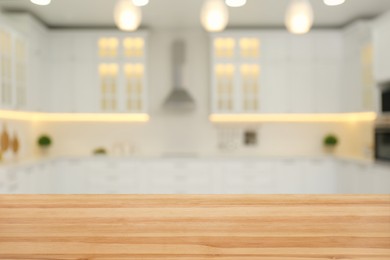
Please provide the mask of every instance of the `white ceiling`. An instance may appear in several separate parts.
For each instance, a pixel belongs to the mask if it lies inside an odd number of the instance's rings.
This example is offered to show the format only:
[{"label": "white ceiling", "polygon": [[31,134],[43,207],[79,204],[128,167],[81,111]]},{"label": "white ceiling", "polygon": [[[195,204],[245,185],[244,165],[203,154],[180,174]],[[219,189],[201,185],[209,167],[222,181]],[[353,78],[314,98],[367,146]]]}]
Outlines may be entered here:
[{"label": "white ceiling", "polygon": [[[52,4],[48,6],[38,6],[30,3],[30,0],[0,0],[0,7],[6,10],[19,11],[27,11],[32,13],[38,17],[48,25],[54,27],[113,27],[114,25],[112,14],[116,0],[52,0]],[[142,8],[144,17],[142,25],[146,27],[157,28],[187,28],[200,27],[199,16],[200,11],[203,0],[150,0],[150,4]],[[361,18],[370,18],[378,15],[390,9],[390,0],[347,0],[345,5],[334,7],[329,7],[323,4],[322,0],[311,0],[315,14],[315,27],[337,27],[342,26],[353,20]],[[229,27],[281,27],[284,23],[284,13],[290,0],[248,0],[248,4],[240,8],[230,8],[230,18]]]}]

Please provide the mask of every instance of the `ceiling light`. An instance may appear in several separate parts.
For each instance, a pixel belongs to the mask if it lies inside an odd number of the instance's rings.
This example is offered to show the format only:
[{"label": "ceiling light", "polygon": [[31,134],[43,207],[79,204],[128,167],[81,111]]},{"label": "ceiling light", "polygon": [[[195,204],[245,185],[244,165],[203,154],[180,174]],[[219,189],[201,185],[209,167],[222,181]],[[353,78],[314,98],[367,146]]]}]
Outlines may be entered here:
[{"label": "ceiling light", "polygon": [[340,5],[346,2],[344,1],[346,0],[324,0],[324,3],[329,6],[335,6]]},{"label": "ceiling light", "polygon": [[142,18],[142,13],[139,7],[135,6],[130,0],[119,0],[116,5],[115,7],[114,14],[114,19],[116,24],[118,28],[124,31],[133,31],[137,30],[141,22]]},{"label": "ceiling light", "polygon": [[241,7],[245,5],[247,1],[248,0],[225,0],[226,5],[230,6],[231,7]]},{"label": "ceiling light", "polygon": [[149,2],[149,0],[132,0],[133,4],[136,6],[143,7],[141,6],[146,6]]},{"label": "ceiling light", "polygon": [[224,3],[223,0],[205,0],[202,7],[201,14],[201,22],[206,31],[213,32],[223,31],[226,27],[228,23],[229,16],[229,12],[227,7]]},{"label": "ceiling light", "polygon": [[292,0],[286,14],[285,20],[286,26],[289,31],[294,34],[304,34],[310,31],[311,27],[312,27],[314,18],[312,6],[308,0]]},{"label": "ceiling light", "polygon": [[51,2],[51,0],[30,0],[31,2],[35,4],[44,6],[45,5],[49,5]]}]

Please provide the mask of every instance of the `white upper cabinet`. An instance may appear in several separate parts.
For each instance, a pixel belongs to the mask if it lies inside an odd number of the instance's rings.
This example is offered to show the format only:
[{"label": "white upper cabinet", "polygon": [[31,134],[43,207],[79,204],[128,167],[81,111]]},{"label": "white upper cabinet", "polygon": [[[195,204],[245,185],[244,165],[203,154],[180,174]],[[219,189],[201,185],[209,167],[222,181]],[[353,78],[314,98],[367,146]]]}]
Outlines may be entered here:
[{"label": "white upper cabinet", "polygon": [[21,14],[9,15],[7,20],[0,20],[0,109],[69,113],[145,113],[147,109],[147,68],[146,64],[147,56],[147,34],[143,32],[127,33],[111,30],[49,30],[29,15]]},{"label": "white upper cabinet", "polygon": [[390,12],[388,12],[382,16],[374,22],[373,30],[374,58],[375,80],[379,83],[390,82],[390,48],[389,50],[390,42]]},{"label": "white upper cabinet", "polygon": [[259,112],[260,88],[260,80],[261,68],[260,63],[261,57],[260,38],[254,34],[229,34],[221,33],[213,36],[211,40],[212,60],[211,68],[212,80],[212,109],[214,113],[254,113]]},{"label": "white upper cabinet", "polygon": [[146,35],[141,33],[135,34],[125,34],[118,36],[107,36],[99,37],[98,44],[98,62],[99,84],[99,107],[102,112],[114,112],[141,113],[146,112],[147,105],[146,100]]},{"label": "white upper cabinet", "polygon": [[50,34],[51,44],[50,58],[52,63],[57,65],[51,68],[51,106],[50,111],[59,112],[92,113],[100,112],[105,113],[145,113],[147,109],[146,61],[147,43],[146,33],[137,33],[127,34],[110,31],[93,32],[89,31],[57,31]]},{"label": "white upper cabinet", "polygon": [[376,86],[373,74],[373,52],[372,29],[371,23],[368,21],[357,21],[347,27],[344,31],[344,57],[342,73],[343,73],[341,93],[342,102],[341,103],[343,112],[377,112],[377,102],[378,90]]},{"label": "white upper cabinet", "polygon": [[[37,21],[32,16],[25,14],[13,14],[8,16],[6,21],[0,21],[2,62],[0,63],[2,73],[1,78],[2,84],[0,94],[0,106],[4,109],[36,111],[45,111],[47,108],[47,101],[49,100],[48,89],[48,80],[50,73],[47,69],[48,39],[47,28]],[[7,83],[7,78],[10,73],[12,74],[11,84]]]},{"label": "white upper cabinet", "polygon": [[3,21],[0,21],[0,108],[12,110],[19,109],[26,109],[27,103],[26,99],[27,85],[27,76],[28,49],[27,42],[23,36],[12,29]]},{"label": "white upper cabinet", "polygon": [[6,27],[2,26],[0,30],[0,57],[1,61],[0,63],[1,79],[0,77],[1,89],[0,93],[1,107],[4,108],[13,108],[13,91],[14,87],[13,82],[13,57],[12,53],[13,49],[13,38],[12,31],[8,30]]},{"label": "white upper cabinet", "polygon": [[[212,101],[213,113],[334,113],[341,112],[340,101],[341,85],[343,53],[343,41],[342,32],[335,30],[326,30],[322,31],[315,31],[307,35],[301,36],[292,35],[284,31],[259,31],[255,33],[227,32],[213,35],[211,44],[212,48]],[[248,57],[243,57],[240,42],[247,38],[250,46],[255,46]]]}]

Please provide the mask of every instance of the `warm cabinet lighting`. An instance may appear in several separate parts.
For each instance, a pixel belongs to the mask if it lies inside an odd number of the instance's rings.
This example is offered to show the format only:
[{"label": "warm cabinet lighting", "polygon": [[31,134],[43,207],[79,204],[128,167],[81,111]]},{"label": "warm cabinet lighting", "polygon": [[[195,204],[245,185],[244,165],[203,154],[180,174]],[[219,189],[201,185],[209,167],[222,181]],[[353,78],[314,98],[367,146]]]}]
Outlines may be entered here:
[{"label": "warm cabinet lighting", "polygon": [[211,122],[218,123],[260,123],[264,122],[279,123],[312,123],[325,122],[323,123],[332,122],[372,122],[376,120],[376,113],[370,112],[363,113],[350,113],[328,114],[212,114],[209,118]]},{"label": "warm cabinet lighting", "polygon": [[134,5],[132,1],[128,0],[119,0],[115,6],[114,15],[115,22],[118,28],[124,31],[133,31],[137,30],[141,22],[142,18],[142,14],[140,8]]},{"label": "warm cabinet lighting", "polygon": [[205,30],[209,31],[210,32],[214,32],[223,31],[226,27],[228,23],[229,16],[229,12],[227,7],[224,3],[223,0],[205,0],[201,11],[201,22]]},{"label": "warm cabinet lighting", "polygon": [[113,58],[117,56],[118,54],[118,43],[119,45],[118,39],[114,38],[101,38],[98,43],[99,49],[99,56],[102,58]]},{"label": "warm cabinet lighting", "polygon": [[234,65],[230,64],[217,64],[215,67],[215,75],[217,90],[217,95],[218,99],[217,104],[219,111],[229,112],[233,111],[234,107],[233,101],[234,99],[234,84],[233,86],[234,79],[235,69]]},{"label": "warm cabinet lighting", "polygon": [[241,57],[246,58],[256,58],[259,56],[260,44],[259,40],[255,38],[244,38],[240,39],[240,49]]},{"label": "warm cabinet lighting", "polygon": [[286,26],[289,32],[296,34],[304,34],[309,32],[313,24],[314,17],[313,12],[312,6],[308,0],[291,0],[290,6],[288,8],[285,19]]},{"label": "warm cabinet lighting", "polygon": [[35,4],[44,6],[45,5],[49,5],[51,2],[51,0],[31,0],[31,2]]},{"label": "warm cabinet lighting", "polygon": [[241,7],[245,5],[247,1],[248,0],[225,0],[226,5],[230,6],[231,7]]},{"label": "warm cabinet lighting", "polygon": [[110,113],[51,113],[29,112],[16,111],[0,110],[0,119],[17,120],[25,121],[42,122],[137,122],[141,123],[143,122],[147,122],[151,119],[148,114],[138,113],[140,114]]},{"label": "warm cabinet lighting", "polygon": [[150,0],[132,0],[133,4],[136,6],[144,6],[148,5],[149,1]]},{"label": "warm cabinet lighting", "polygon": [[129,58],[134,57],[142,57],[144,54],[144,46],[145,44],[143,39],[141,38],[132,38],[128,37],[123,40],[123,44],[125,56]]},{"label": "warm cabinet lighting", "polygon": [[324,0],[324,3],[329,6],[335,6],[340,5],[346,2],[344,1],[346,0]]},{"label": "warm cabinet lighting", "polygon": [[234,56],[235,44],[235,40],[232,38],[218,38],[214,40],[214,46],[215,56],[219,58],[231,58]]}]

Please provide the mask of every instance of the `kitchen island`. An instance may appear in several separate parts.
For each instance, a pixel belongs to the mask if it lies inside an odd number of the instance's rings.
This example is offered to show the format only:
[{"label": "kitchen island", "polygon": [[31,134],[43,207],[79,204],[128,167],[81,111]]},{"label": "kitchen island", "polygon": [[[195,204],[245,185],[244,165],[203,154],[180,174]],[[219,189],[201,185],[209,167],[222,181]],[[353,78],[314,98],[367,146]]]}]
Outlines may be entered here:
[{"label": "kitchen island", "polygon": [[2,195],[0,199],[0,259],[144,259],[180,259],[193,260],[197,259],[250,260],[267,259],[316,260],[325,259],[384,260],[390,259],[390,195],[183,195]]}]

